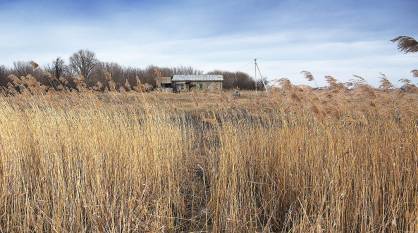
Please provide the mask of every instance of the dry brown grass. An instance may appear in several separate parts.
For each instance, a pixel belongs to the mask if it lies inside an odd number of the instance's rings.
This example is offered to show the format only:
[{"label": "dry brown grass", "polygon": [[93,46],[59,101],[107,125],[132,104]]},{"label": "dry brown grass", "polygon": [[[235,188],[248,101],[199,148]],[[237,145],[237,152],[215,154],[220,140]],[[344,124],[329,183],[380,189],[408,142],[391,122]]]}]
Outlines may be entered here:
[{"label": "dry brown grass", "polygon": [[353,91],[317,91],[292,87],[287,90],[258,94],[243,92],[240,98],[233,97],[231,93],[157,94],[108,93],[58,94],[43,96],[0,97],[0,232],[275,232],[416,232],[418,220],[418,94],[360,89]]}]

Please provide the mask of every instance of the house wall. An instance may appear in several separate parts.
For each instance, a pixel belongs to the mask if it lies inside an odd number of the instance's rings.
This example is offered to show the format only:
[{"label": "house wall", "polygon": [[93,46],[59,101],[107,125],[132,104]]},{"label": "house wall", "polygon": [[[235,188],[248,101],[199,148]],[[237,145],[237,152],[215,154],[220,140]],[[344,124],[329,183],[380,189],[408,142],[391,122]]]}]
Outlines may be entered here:
[{"label": "house wall", "polygon": [[186,85],[186,82],[173,82],[172,85],[174,91],[177,92],[184,92],[189,91],[189,87],[187,83]]},{"label": "house wall", "polygon": [[173,86],[175,91],[180,92],[184,92],[196,90],[194,91],[206,91],[204,90],[213,91],[218,91],[222,90],[222,82],[220,81],[194,81],[190,82],[173,82]]},{"label": "house wall", "polygon": [[193,90],[209,90],[211,91],[222,90],[222,82],[220,81],[209,81],[201,82],[197,81],[195,82],[190,82],[190,89]]},{"label": "house wall", "polygon": [[156,80],[156,87],[159,88],[165,88],[170,86],[171,88],[171,77],[157,77]]}]

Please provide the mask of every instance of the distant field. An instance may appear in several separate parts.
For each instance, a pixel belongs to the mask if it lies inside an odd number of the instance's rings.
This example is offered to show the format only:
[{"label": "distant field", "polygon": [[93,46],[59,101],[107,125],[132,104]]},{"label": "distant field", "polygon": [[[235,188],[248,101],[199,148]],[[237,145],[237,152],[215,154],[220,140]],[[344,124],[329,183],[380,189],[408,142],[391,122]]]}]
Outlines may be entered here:
[{"label": "distant field", "polygon": [[232,92],[175,94],[169,93],[59,93],[48,95],[20,95],[0,98],[0,232],[416,232],[418,226],[418,94],[399,90],[383,91],[366,88],[351,90],[315,90],[292,87],[268,92],[241,92],[241,97],[234,97]]}]

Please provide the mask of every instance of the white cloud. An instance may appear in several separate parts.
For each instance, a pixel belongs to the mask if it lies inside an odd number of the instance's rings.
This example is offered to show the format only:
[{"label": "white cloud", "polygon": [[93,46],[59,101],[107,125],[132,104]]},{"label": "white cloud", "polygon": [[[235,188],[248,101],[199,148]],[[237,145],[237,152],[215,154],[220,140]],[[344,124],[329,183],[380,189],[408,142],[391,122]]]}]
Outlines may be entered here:
[{"label": "white cloud", "polygon": [[[292,14],[288,13],[281,15],[272,10],[266,12],[266,17],[249,26],[250,16],[234,16],[233,12],[222,11],[223,7],[211,7],[209,3],[195,3],[192,8],[179,8],[173,9],[167,6],[153,9],[128,8],[114,12],[96,19],[60,18],[45,21],[34,18],[33,22],[26,20],[34,15],[14,9],[0,11],[0,26],[4,32],[0,37],[0,64],[12,65],[13,60],[33,60],[43,64],[48,63],[57,56],[66,58],[79,49],[87,48],[95,51],[101,60],[117,62],[123,65],[144,67],[152,64],[164,66],[190,65],[206,71],[215,69],[234,70],[241,70],[253,75],[252,59],[258,58],[264,75],[270,78],[287,77],[298,83],[304,83],[300,70],[310,70],[318,79],[318,84],[324,83],[320,80],[325,75],[333,75],[343,80],[350,79],[352,74],[359,74],[368,79],[370,83],[377,85],[379,72],[385,73],[395,81],[401,78],[410,77],[410,70],[418,67],[417,55],[406,55],[398,52],[395,45],[388,40],[395,36],[388,32],[385,39],[380,33],[359,31],[355,29],[348,30],[347,27],[308,27],[309,22],[302,23],[291,29],[291,25],[277,29],[276,21],[295,22],[299,19],[291,19]],[[236,1],[229,6],[238,7],[240,2]],[[25,20],[20,20],[19,14],[23,14]],[[42,14],[41,18],[49,18]]]}]

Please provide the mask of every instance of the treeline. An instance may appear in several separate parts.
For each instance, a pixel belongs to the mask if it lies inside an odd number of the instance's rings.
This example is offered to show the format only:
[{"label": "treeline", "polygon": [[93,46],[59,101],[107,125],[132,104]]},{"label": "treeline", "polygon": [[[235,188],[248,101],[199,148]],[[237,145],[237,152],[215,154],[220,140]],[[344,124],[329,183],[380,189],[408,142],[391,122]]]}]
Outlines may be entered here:
[{"label": "treeline", "polygon": [[[260,80],[256,81],[246,73],[238,71],[239,72],[234,72],[215,70],[216,71],[208,72],[208,74],[214,74],[223,75],[224,80],[223,83],[223,88],[226,89],[236,89],[249,90],[253,90],[257,89],[261,90],[265,88],[263,82]],[[264,80],[265,84],[268,80]]]},{"label": "treeline", "polygon": [[[85,90],[104,91],[149,91],[154,89],[156,84],[156,78],[181,74],[203,74],[203,71],[195,69],[191,67],[176,67],[170,68],[166,67],[150,66],[144,69],[132,67],[124,67],[116,63],[103,62],[97,59],[95,53],[87,50],[80,50],[72,55],[67,64],[62,58],[58,57],[49,64],[43,67],[33,61],[27,62],[15,62],[11,68],[0,66],[0,87],[2,91],[11,94],[27,92],[31,93],[57,91],[81,91]],[[247,73],[239,72],[217,71],[210,72],[207,74],[222,74],[224,77],[223,89],[234,89],[251,90],[256,88],[257,84]]]}]

